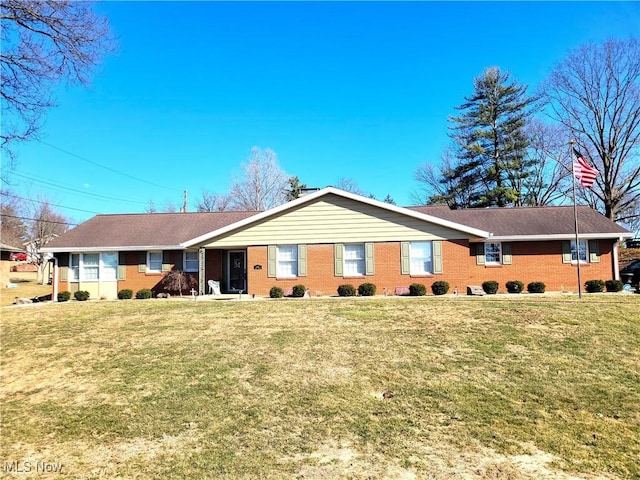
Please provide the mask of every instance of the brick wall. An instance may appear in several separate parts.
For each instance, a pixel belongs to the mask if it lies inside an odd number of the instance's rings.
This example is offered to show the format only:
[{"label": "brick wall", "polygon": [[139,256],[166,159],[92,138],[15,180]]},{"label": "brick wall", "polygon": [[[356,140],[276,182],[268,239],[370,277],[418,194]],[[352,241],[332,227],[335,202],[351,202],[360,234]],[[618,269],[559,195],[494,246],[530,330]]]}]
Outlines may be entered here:
[{"label": "brick wall", "polygon": [[[499,283],[499,292],[506,292],[505,282],[513,280],[519,280],[523,282],[526,290],[527,283],[538,281],[545,283],[547,291],[566,291],[577,292],[578,288],[577,275],[577,265],[562,262],[562,241],[550,241],[548,242],[512,242],[512,265],[490,266],[476,265],[476,260],[474,255],[469,257],[469,265],[470,271],[469,284],[481,285],[483,281],[494,280]],[[592,279],[599,279],[605,281],[614,278],[612,263],[613,249],[613,241],[599,241],[600,263],[593,263],[581,264],[581,280],[583,291],[585,281]]]},{"label": "brick wall", "polygon": [[[432,283],[438,280],[448,281],[452,294],[456,286],[461,294],[466,294],[466,285],[481,285],[484,281],[493,280],[499,282],[499,292],[506,292],[505,282],[512,280],[521,280],[525,285],[534,281],[541,281],[545,283],[547,291],[577,291],[577,270],[576,265],[562,263],[562,242],[512,242],[512,265],[491,266],[476,265],[476,257],[467,240],[442,241],[443,253],[443,274],[426,276],[401,275],[400,242],[382,242],[374,244],[375,274],[359,277],[335,277],[334,272],[334,244],[307,245],[307,276],[293,279],[267,278],[267,246],[247,248],[249,294],[267,296],[272,286],[278,286],[286,290],[297,284],[302,284],[310,290],[311,295],[337,295],[337,286],[347,283],[357,288],[361,283],[370,282],[377,286],[377,294],[383,295],[385,289],[392,294],[397,286],[408,286],[412,283],[423,283],[430,294]],[[612,266],[613,241],[600,241],[600,263],[581,264],[582,285],[588,279],[608,280],[614,277]],[[254,270],[252,265],[262,265],[262,269]]]},{"label": "brick wall", "polygon": [[[157,293],[165,290],[162,282],[168,272],[154,273],[138,272],[138,265],[144,255],[146,257],[146,252],[134,252],[122,252],[120,260],[125,269],[125,279],[118,281],[117,291],[124,289],[131,289],[134,293],[144,288],[148,288]],[[205,267],[206,279],[223,279],[223,274],[222,251],[216,250],[207,250],[205,258]],[[58,275],[58,291],[72,291],[77,290],[78,284],[60,280]],[[183,253],[178,251],[169,252],[169,268],[173,269],[178,260],[177,256]],[[187,272],[197,291],[198,272]],[[60,262],[60,266],[68,266],[68,254],[59,254]],[[188,293],[189,287],[183,292]]]},{"label": "brick wall", "polygon": [[[547,291],[577,291],[577,273],[576,265],[562,263],[562,242],[512,242],[512,265],[491,266],[477,265],[474,252],[466,240],[442,241],[443,274],[424,276],[401,275],[400,242],[380,242],[374,244],[375,274],[359,277],[334,276],[334,244],[307,245],[307,276],[293,279],[267,278],[267,246],[251,247],[247,248],[247,272],[249,293],[259,296],[268,296],[271,286],[278,286],[286,290],[297,284],[304,284],[310,291],[311,295],[337,295],[337,287],[342,284],[351,284],[357,288],[361,283],[370,282],[375,284],[379,295],[385,292],[394,293],[396,287],[407,287],[412,283],[423,283],[427,288],[428,294],[433,281],[442,280],[449,282],[451,294],[456,286],[461,294],[465,294],[467,285],[481,285],[483,281],[492,280],[499,282],[499,292],[506,292],[505,282],[517,279],[525,284],[535,281],[545,282]],[[167,272],[152,274],[138,272],[138,263],[141,258],[141,252],[126,252],[124,256],[126,267],[126,279],[118,282],[118,291],[127,288],[135,292],[143,288],[162,291],[161,282]],[[589,279],[608,280],[614,278],[612,259],[614,242],[602,240],[599,244],[600,262],[581,265],[582,284]],[[206,280],[212,279],[225,281],[225,250],[207,250],[205,260]],[[73,285],[58,281],[58,291],[73,290]],[[170,268],[175,265],[177,252],[172,252]],[[60,265],[68,265],[68,258],[62,255]],[[189,273],[197,281],[198,273]],[[254,265],[260,265],[262,269],[254,269]]]},{"label": "brick wall", "polygon": [[[386,288],[392,295],[396,287],[403,286],[407,287],[412,283],[423,283],[429,291],[432,283],[438,280],[444,280],[450,283],[452,292],[455,285],[466,285],[469,269],[467,260],[468,254],[468,241],[443,242],[443,263],[444,275],[414,276],[401,274],[401,265],[400,242],[379,242],[374,244],[375,274],[357,277],[334,276],[334,244],[307,245],[307,276],[289,279],[268,278],[267,273],[267,246],[249,247],[247,256],[249,268],[248,273],[249,293],[265,297],[272,286],[278,286],[285,290],[292,288],[295,284],[302,284],[309,289],[312,296],[321,295],[337,295],[337,287],[342,284],[351,284],[357,288],[361,283],[370,282],[375,284],[379,295],[383,295]],[[263,265],[261,270],[252,269],[255,264]],[[451,262],[455,258],[463,261]]]}]

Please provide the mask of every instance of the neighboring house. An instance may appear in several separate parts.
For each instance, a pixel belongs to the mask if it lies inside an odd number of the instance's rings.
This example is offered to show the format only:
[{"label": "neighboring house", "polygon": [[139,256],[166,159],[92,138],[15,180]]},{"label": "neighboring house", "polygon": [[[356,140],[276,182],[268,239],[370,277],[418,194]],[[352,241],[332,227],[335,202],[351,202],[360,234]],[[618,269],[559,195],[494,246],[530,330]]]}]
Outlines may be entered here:
[{"label": "neighboring house", "polygon": [[24,252],[24,249],[2,243],[0,243],[0,261],[11,261],[11,254],[21,253]]},{"label": "neighboring house", "polygon": [[11,255],[14,254],[22,253],[23,249],[2,243],[0,243],[0,288],[5,288],[9,283],[11,260]]},{"label": "neighboring house", "polygon": [[499,281],[502,292],[508,280],[543,281],[549,291],[577,291],[576,266],[580,262],[583,282],[589,279],[612,279],[618,276],[617,244],[633,234],[588,207],[578,206],[580,245],[576,249],[573,207],[554,207],[452,210],[438,206],[403,208],[329,187],[264,212],[225,212],[98,215],[50,242],[42,251],[53,253],[56,265],[54,291],[88,290],[93,298],[115,298],[119,290],[149,288],[157,292],[165,290],[166,275],[173,270],[183,271],[192,278],[200,294],[206,293],[208,280],[221,281],[222,292],[240,292],[266,297],[272,285],[287,289],[302,283],[314,295],[335,295],[340,284],[374,283],[379,293],[395,293],[397,287],[407,287],[412,283],[421,283],[429,287],[434,281],[444,280],[464,293],[467,285],[478,285],[487,280]]}]

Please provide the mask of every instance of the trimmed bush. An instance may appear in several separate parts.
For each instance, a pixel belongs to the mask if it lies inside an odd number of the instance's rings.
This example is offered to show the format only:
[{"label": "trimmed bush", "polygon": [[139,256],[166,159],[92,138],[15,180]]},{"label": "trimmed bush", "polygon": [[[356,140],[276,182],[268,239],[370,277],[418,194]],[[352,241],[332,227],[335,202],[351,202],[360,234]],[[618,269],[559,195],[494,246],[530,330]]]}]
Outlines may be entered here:
[{"label": "trimmed bush", "polygon": [[595,280],[589,280],[585,282],[585,288],[588,293],[596,293],[604,291],[605,283],[601,280],[593,279]]},{"label": "trimmed bush", "polygon": [[340,285],[337,289],[337,292],[339,296],[344,297],[355,296],[356,292],[356,290],[354,286],[349,284],[342,284],[344,285]]},{"label": "trimmed bush", "polygon": [[132,299],[133,295],[133,291],[130,289],[123,289],[119,291],[117,295],[118,297],[118,299]]},{"label": "trimmed bush", "polygon": [[530,293],[543,293],[545,292],[546,286],[543,282],[532,282],[527,285],[527,291]]},{"label": "trimmed bush", "polygon": [[137,291],[135,295],[136,299],[148,299],[152,298],[153,294],[151,290],[147,288],[143,288],[143,289]]},{"label": "trimmed bush", "polygon": [[524,290],[524,286],[523,282],[516,280],[514,281],[507,281],[505,285],[508,292],[509,293],[520,293]]},{"label": "trimmed bush", "polygon": [[60,302],[65,302],[70,300],[71,296],[71,292],[67,291],[62,291],[57,294],[57,301]]},{"label": "trimmed bush", "polygon": [[269,293],[270,298],[281,298],[285,295],[283,289],[277,286],[272,286]]},{"label": "trimmed bush", "polygon": [[414,283],[409,286],[409,295],[412,296],[422,296],[426,295],[426,289],[425,285],[417,283]]},{"label": "trimmed bush", "polygon": [[304,296],[306,292],[306,288],[303,284],[299,284],[292,287],[292,296],[298,298],[300,298]]},{"label": "trimmed bush", "polygon": [[450,287],[448,283],[445,281],[436,281],[431,285],[431,289],[434,295],[443,295],[447,293]]},{"label": "trimmed bush", "polygon": [[364,296],[374,296],[376,292],[376,286],[372,283],[367,283],[369,282],[359,285],[358,290],[359,295]]},{"label": "trimmed bush", "polygon": [[605,283],[605,287],[607,292],[619,292],[623,290],[624,284],[619,280],[607,280]]},{"label": "trimmed bush", "polygon": [[490,294],[496,294],[498,290],[499,286],[499,283],[495,281],[486,281],[482,283],[482,287],[485,293]]},{"label": "trimmed bush", "polygon": [[90,294],[88,291],[84,291],[80,290],[74,293],[74,298],[78,301],[85,301],[89,299],[90,298]]}]

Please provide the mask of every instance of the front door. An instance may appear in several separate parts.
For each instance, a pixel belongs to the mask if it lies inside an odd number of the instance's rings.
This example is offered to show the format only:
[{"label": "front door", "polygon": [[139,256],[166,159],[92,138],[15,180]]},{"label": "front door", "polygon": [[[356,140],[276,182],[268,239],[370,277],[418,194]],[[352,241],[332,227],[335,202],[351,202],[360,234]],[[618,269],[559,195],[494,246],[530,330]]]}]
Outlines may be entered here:
[{"label": "front door", "polygon": [[232,291],[247,291],[246,280],[246,251],[229,251],[228,256],[228,289]]}]

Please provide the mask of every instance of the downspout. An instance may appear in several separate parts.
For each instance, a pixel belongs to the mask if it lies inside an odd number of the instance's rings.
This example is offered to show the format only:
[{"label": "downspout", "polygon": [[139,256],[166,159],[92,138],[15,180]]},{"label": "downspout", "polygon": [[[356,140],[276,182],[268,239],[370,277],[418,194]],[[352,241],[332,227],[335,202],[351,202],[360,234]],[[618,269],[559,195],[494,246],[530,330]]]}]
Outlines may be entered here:
[{"label": "downspout", "polygon": [[52,301],[57,303],[58,299],[57,300],[58,292],[58,273],[59,275],[58,261],[57,257],[55,255],[48,261],[52,261],[54,265],[52,277],[53,290],[52,297]]},{"label": "downspout", "polygon": [[619,264],[619,260],[618,253],[619,244],[622,239],[618,238],[614,243],[613,254],[613,266],[614,270],[613,275],[614,280],[620,280]]}]

